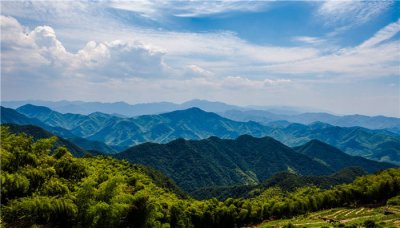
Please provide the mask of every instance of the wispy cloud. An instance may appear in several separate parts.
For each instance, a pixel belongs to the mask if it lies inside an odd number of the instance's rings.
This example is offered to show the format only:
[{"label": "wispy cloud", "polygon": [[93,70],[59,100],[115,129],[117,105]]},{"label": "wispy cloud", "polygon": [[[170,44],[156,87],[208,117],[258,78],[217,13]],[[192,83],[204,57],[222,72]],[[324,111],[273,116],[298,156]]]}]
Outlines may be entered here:
[{"label": "wispy cloud", "polygon": [[293,38],[293,41],[299,42],[307,44],[312,44],[312,45],[316,44],[320,44],[324,42],[325,42],[325,40],[321,38],[316,37],[304,36],[298,36]]},{"label": "wispy cloud", "polygon": [[374,46],[390,39],[400,32],[400,19],[397,20],[397,21],[390,24],[385,27],[377,32],[374,36],[362,43],[359,47],[361,48],[365,48],[372,47]]},{"label": "wispy cloud", "polygon": [[326,26],[331,26],[336,27],[340,30],[343,31],[352,27],[353,26],[359,25],[364,23],[375,18],[379,15],[383,13],[389,8],[393,5],[393,1],[343,1],[329,0],[322,3],[319,8],[317,13],[317,17],[322,18]]},{"label": "wispy cloud", "polygon": [[234,0],[212,1],[202,1],[198,0],[192,1],[186,1],[182,0],[174,1],[165,1],[147,0],[145,1],[135,1],[131,2],[125,1],[111,1],[110,7],[134,12],[151,19],[159,18],[161,16],[194,17],[200,17],[202,16],[219,14],[231,12],[253,12],[265,9],[268,4],[266,1],[240,1]]}]

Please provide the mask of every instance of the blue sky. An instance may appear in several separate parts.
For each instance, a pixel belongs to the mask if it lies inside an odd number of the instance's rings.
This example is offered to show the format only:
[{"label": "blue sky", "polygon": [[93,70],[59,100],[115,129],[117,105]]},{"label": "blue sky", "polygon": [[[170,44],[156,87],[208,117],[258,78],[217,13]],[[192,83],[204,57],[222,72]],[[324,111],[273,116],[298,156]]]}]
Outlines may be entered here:
[{"label": "blue sky", "polygon": [[35,1],[1,2],[1,76],[2,100],[15,100],[36,99],[47,100],[122,101],[133,103],[164,101],[181,102],[195,98],[221,101],[238,105],[279,105],[312,107],[341,114],[355,113],[373,115],[400,116],[400,3],[395,1],[157,1],[71,1],[45,2]]}]

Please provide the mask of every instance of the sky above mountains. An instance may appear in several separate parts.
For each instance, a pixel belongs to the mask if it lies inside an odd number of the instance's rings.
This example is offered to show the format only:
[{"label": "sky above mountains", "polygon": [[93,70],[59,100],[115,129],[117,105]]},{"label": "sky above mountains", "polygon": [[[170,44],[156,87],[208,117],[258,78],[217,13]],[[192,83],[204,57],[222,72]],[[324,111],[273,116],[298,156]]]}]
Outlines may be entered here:
[{"label": "sky above mountains", "polygon": [[65,1],[51,2],[1,1],[1,90],[2,100],[40,99],[45,100],[124,101],[130,103],[165,101],[181,102],[195,98],[220,101],[240,105],[288,105],[313,107],[344,114],[354,113],[376,115],[400,116],[400,1],[326,1],[288,2],[278,1],[148,1],[135,2],[105,1],[98,2]]}]

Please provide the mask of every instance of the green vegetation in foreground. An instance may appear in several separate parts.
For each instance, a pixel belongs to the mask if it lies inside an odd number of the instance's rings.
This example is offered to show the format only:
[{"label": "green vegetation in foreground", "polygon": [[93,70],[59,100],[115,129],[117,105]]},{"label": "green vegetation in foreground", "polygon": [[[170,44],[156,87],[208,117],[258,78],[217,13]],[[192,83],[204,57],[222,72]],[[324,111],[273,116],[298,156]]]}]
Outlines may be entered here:
[{"label": "green vegetation in foreground", "polygon": [[263,228],[272,227],[346,227],[400,227],[400,206],[384,206],[386,207],[367,208],[369,207],[345,208],[337,208],[315,212],[303,215],[297,216],[291,219],[282,219],[263,223],[258,226]]},{"label": "green vegetation in foreground", "polygon": [[[360,177],[351,184],[341,185],[324,191],[314,187],[301,188],[292,193],[283,192],[277,188],[267,189],[257,197],[246,199],[228,199],[222,202],[215,199],[200,201],[194,200],[178,194],[174,184],[157,172],[152,172],[150,169],[105,157],[94,157],[74,158],[63,146],[51,151],[55,138],[45,139],[35,141],[25,135],[16,135],[9,133],[5,127],[1,127],[1,216],[2,226],[9,227],[86,227],[237,227],[252,224],[257,224],[272,218],[290,218],[297,215],[325,209],[371,203],[384,204],[390,198],[400,194],[400,169],[390,169],[371,175]],[[394,203],[400,201],[396,198],[390,201]]]}]

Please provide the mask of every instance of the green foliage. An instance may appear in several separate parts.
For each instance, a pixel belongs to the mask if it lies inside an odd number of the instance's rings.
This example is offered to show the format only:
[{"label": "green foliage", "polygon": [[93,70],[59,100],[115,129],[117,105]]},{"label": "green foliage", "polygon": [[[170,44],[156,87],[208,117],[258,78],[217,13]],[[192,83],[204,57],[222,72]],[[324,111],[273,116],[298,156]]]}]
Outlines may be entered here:
[{"label": "green foliage", "polygon": [[126,159],[133,163],[143,164],[157,169],[173,179],[181,187],[186,191],[190,193],[197,189],[205,187],[237,185],[254,185],[278,172],[286,171],[289,167],[295,170],[302,175],[321,175],[333,172],[330,168],[304,155],[297,153],[290,148],[275,140],[269,137],[257,138],[247,135],[242,135],[235,140],[221,139],[214,137],[198,141],[179,139],[166,144],[147,143],[136,146],[114,156],[120,159]]},{"label": "green foliage", "polygon": [[190,194],[197,199],[208,199],[214,197],[220,200],[224,200],[230,197],[235,198],[248,198],[257,196],[267,189],[273,187],[278,187],[284,191],[292,192],[299,188],[307,186],[315,186],[324,189],[328,189],[340,184],[349,183],[353,181],[358,177],[366,174],[367,173],[360,168],[356,167],[349,167],[328,176],[302,176],[288,172],[278,173],[269,178],[262,183],[257,185],[240,185],[221,187],[216,187],[200,188]]},{"label": "green foliage", "polygon": [[389,199],[387,202],[388,205],[396,205],[400,206],[400,195],[398,195],[394,197]]},{"label": "green foliage", "polygon": [[224,201],[213,199],[201,201],[181,197],[175,193],[175,188],[162,182],[167,179],[159,173],[151,171],[144,167],[102,156],[75,158],[62,147],[50,154],[54,139],[35,141],[25,135],[13,135],[2,126],[1,131],[1,157],[2,161],[1,176],[2,199],[1,204],[1,220],[5,227],[33,227],[37,226],[56,227],[236,227],[259,223],[264,220],[274,218],[286,218],[322,209],[342,206],[373,203],[384,203],[390,198],[400,193],[400,169],[389,169],[373,175],[360,177],[351,184],[340,185],[325,191],[315,187],[304,187],[290,193],[282,191],[278,188],[268,188],[257,196],[249,199],[229,198]]}]

